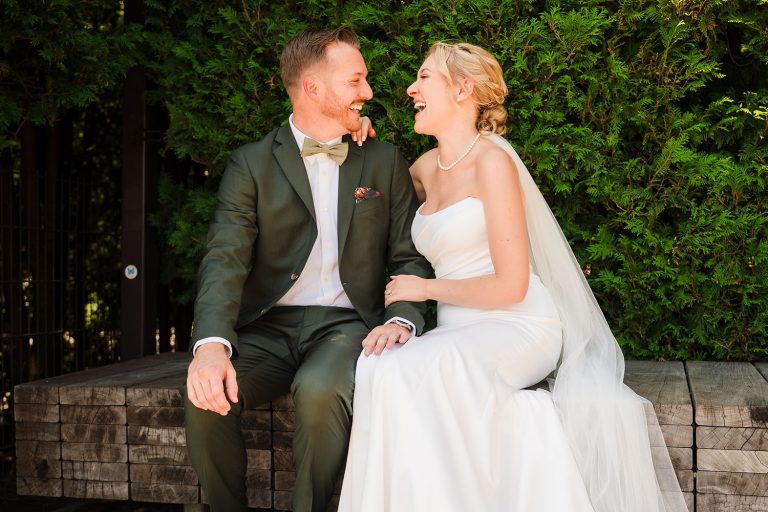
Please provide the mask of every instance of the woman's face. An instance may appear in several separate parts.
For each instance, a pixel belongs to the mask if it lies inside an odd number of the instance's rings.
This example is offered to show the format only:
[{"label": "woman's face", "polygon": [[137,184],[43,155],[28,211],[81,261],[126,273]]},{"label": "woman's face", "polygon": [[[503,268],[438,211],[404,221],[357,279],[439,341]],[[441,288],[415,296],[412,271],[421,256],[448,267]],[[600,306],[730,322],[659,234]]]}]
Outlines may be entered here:
[{"label": "woman's face", "polygon": [[423,63],[417,74],[417,79],[407,88],[407,94],[413,99],[416,110],[414,130],[418,133],[434,135],[452,121],[449,119],[458,106],[452,95],[452,88],[445,77],[438,70],[434,60],[431,55]]}]

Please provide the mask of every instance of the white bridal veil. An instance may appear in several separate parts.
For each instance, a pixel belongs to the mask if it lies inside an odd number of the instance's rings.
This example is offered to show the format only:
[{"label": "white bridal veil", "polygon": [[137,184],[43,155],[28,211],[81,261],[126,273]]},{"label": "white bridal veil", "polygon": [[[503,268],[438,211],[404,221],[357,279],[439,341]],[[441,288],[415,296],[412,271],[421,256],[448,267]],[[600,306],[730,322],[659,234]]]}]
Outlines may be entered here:
[{"label": "white bridal veil", "polygon": [[497,134],[487,137],[504,149],[513,159],[517,168],[525,202],[525,213],[530,244],[531,264],[555,300],[563,327],[564,345],[562,357],[552,389],[552,396],[589,495],[596,512],[687,512],[687,508],[660,429],[652,404],[623,384],[624,370],[623,355],[597,303],[576,259],[555,218],[527,169],[511,145]]}]

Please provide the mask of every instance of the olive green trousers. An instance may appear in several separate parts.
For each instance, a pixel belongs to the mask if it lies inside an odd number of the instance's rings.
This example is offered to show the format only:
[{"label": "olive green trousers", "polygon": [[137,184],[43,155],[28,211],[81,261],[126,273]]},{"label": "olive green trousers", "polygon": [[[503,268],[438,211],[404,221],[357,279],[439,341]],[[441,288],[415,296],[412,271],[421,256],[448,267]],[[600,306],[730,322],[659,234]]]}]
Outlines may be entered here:
[{"label": "olive green trousers", "polygon": [[237,373],[239,400],[226,416],[197,408],[188,399],[184,388],[186,437],[189,456],[213,512],[235,512],[247,510],[246,485],[246,449],[240,426],[240,411],[269,401],[290,391],[294,399],[296,411],[293,451],[295,474],[293,512],[324,512],[332,495],[336,479],[346,457],[351,421],[355,365],[361,350],[361,341],[370,331],[356,312],[350,309],[319,306],[274,307],[252,324],[238,330],[238,352],[232,360]]}]

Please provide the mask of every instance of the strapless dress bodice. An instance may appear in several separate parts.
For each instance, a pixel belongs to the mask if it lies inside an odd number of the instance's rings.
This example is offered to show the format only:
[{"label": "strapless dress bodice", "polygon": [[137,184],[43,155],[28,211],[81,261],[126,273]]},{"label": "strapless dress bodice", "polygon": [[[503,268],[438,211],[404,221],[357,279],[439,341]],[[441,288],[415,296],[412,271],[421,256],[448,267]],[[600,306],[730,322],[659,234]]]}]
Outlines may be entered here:
[{"label": "strapless dress bodice", "polygon": [[[433,266],[436,279],[463,279],[491,274],[495,272],[489,246],[484,207],[480,198],[468,197],[430,214],[422,214],[423,204],[414,217],[411,233],[416,248]],[[530,269],[528,293],[523,301],[498,310],[477,309],[438,303],[438,322],[451,324],[491,317],[497,318],[521,315],[552,318],[559,321],[555,306],[548,292],[536,274]]]}]

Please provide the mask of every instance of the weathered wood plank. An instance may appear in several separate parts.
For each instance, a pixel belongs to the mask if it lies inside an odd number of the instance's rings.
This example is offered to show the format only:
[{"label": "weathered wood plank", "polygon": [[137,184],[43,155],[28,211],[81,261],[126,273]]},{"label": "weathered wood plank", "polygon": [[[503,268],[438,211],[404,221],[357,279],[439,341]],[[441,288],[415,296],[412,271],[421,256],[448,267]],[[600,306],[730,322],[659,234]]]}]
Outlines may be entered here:
[{"label": "weathered wood plank", "polygon": [[673,467],[677,470],[688,470],[693,468],[693,448],[673,448],[668,448],[669,454]]},{"label": "weathered wood plank", "polygon": [[[272,506],[272,491],[267,489],[258,489],[253,487],[247,486],[246,490],[249,508],[253,508],[275,510]],[[208,501],[204,491],[201,490],[201,503],[208,504]]]},{"label": "weathered wood plank", "polygon": [[148,379],[129,386],[126,391],[127,404],[133,406],[170,407],[183,407],[183,400],[181,389],[186,380],[188,366],[192,358],[191,353],[184,353],[184,355],[166,366],[165,373],[153,379]]},{"label": "weathered wood plank", "polygon": [[16,492],[18,495],[31,496],[62,497],[62,481],[60,478],[52,479],[42,479],[27,477],[17,477],[16,482]]},{"label": "weathered wood plank", "polygon": [[750,496],[768,496],[768,473],[759,474],[749,473],[715,472],[707,471],[697,471],[697,492],[701,493],[720,494],[730,494]]},{"label": "weathered wood plank", "polygon": [[17,440],[16,445],[16,453],[17,459],[27,459],[31,460],[48,459],[61,460],[61,445],[59,442],[47,441],[37,441]]},{"label": "weathered wood plank", "polygon": [[[59,400],[61,404],[76,405],[126,405],[126,388],[161,378],[168,374],[168,370],[184,358],[189,357],[185,354],[166,353],[120,363],[108,366],[109,372],[89,375],[82,375],[80,380],[75,382],[67,382],[59,387]],[[103,369],[96,369],[92,372],[96,372]],[[86,374],[91,370],[79,373]]]},{"label": "weathered wood plank", "polygon": [[676,470],[677,479],[682,491],[686,492],[690,492],[694,491],[694,470]]},{"label": "weathered wood plank", "polygon": [[292,452],[291,451],[279,450],[275,449],[272,453],[273,453],[274,469],[280,471],[292,471],[294,468],[293,463]]},{"label": "weathered wood plank", "polygon": [[181,504],[190,503],[198,503],[200,499],[200,488],[196,485],[151,484],[139,483],[132,482],[130,486],[131,500],[136,501],[163,503],[177,503]]},{"label": "weathered wood plank", "polygon": [[197,474],[192,466],[169,465],[149,464],[130,464],[130,478],[131,482],[150,484],[168,484],[191,485],[197,485],[198,481]]},{"label": "weathered wood plank", "polygon": [[112,482],[98,481],[76,480],[66,480],[62,480],[63,496],[68,497],[94,499],[129,500],[129,486],[128,482]]},{"label": "weathered wood plank", "polygon": [[124,444],[81,443],[61,443],[62,460],[104,462],[127,462],[128,458],[128,446]]},{"label": "weathered wood plank", "polygon": [[293,436],[293,432],[276,432],[272,432],[272,449],[275,450],[292,451]]},{"label": "weathered wood plank", "polygon": [[14,386],[14,404],[28,403],[41,404],[58,404],[59,400],[58,390],[58,386],[44,386],[34,383],[25,383]]},{"label": "weathered wood plank", "polygon": [[768,429],[764,428],[720,427],[715,427],[701,426],[696,428],[696,441],[697,447],[702,448],[722,449],[731,450],[747,450],[768,451]]},{"label": "weathered wood plank", "polygon": [[129,479],[129,465],[125,463],[93,462],[62,461],[62,478],[70,480],[107,481],[116,482],[127,482]]},{"label": "weathered wood plank", "polygon": [[660,425],[661,430],[666,444],[669,447],[676,447],[687,448],[692,447],[694,438],[693,433],[693,426],[679,425]]},{"label": "weathered wood plank", "polygon": [[129,445],[129,458],[131,463],[167,464],[190,465],[186,446],[138,445]]},{"label": "weathered wood plank", "polygon": [[702,426],[759,427],[768,427],[768,383],[751,363],[694,361],[686,363],[691,383],[691,389],[696,410],[696,424]]},{"label": "weathered wood plank", "polygon": [[756,363],[753,363],[753,364],[761,375],[768,381],[768,362],[760,362]]},{"label": "weathered wood plank", "polygon": [[637,393],[653,403],[660,424],[675,425],[693,425],[693,410],[684,369],[682,362],[627,361],[625,367],[625,383]]},{"label": "weathered wood plank", "polygon": [[241,415],[241,428],[244,430],[270,430],[272,427],[272,412],[261,410],[244,410]]},{"label": "weathered wood plank", "polygon": [[276,431],[291,432],[295,431],[295,411],[283,411],[277,410],[272,412],[272,419],[273,429]]},{"label": "weathered wood plank", "polygon": [[274,471],[274,489],[276,490],[289,491],[293,490],[295,482],[295,471]]},{"label": "weathered wood plank", "polygon": [[61,424],[61,440],[68,443],[95,443],[118,444],[125,444],[127,441],[126,425],[75,424]]},{"label": "weathered wood plank", "polygon": [[17,422],[32,422],[57,423],[60,421],[59,410],[59,405],[49,404],[29,404],[21,403],[19,404],[14,404],[14,420]]},{"label": "weathered wood plank", "polygon": [[30,422],[17,422],[15,425],[15,439],[20,440],[60,441],[60,425],[56,423]]},{"label": "weathered wood plank", "polygon": [[60,405],[60,417],[62,423],[79,424],[121,425],[126,425],[126,406],[73,405]]},{"label": "weathered wood plank", "polygon": [[286,394],[277,398],[271,402],[271,410],[291,411],[295,411],[295,405],[291,394]]},{"label": "weathered wood plank", "polygon": [[186,446],[186,435],[184,427],[157,427],[138,425],[128,425],[128,443],[132,445],[171,445]]},{"label": "weathered wood plank", "polygon": [[247,488],[252,488],[266,490],[270,490],[272,486],[272,472],[269,470],[250,468],[246,472],[246,482]]},{"label": "weathered wood plank", "polygon": [[273,509],[280,511],[288,511],[292,510],[292,491],[284,491],[274,490],[273,493]]},{"label": "weathered wood plank", "polygon": [[248,508],[271,509],[272,505],[272,491],[268,489],[247,488]]},{"label": "weathered wood plank", "polygon": [[28,403],[43,404],[60,404],[59,388],[65,386],[77,386],[100,379],[107,378],[116,374],[127,373],[144,368],[149,364],[160,365],[179,357],[175,354],[161,354],[148,359],[138,359],[71,373],[21,384],[14,387],[14,404]]},{"label": "weathered wood plank", "polygon": [[184,427],[184,409],[180,407],[163,407],[141,406],[133,406],[129,405],[127,408],[127,421],[129,425],[140,426],[169,427]]},{"label": "weathered wood plank", "polygon": [[62,478],[62,467],[60,459],[46,458],[17,458],[16,463],[16,477],[29,477],[35,479],[41,479]]},{"label": "weathered wood plank", "polygon": [[694,512],[695,510],[695,494],[692,492],[683,492],[683,494],[686,504],[688,511],[689,512]]},{"label": "weathered wood plank", "polygon": [[768,451],[762,451],[720,450],[706,449],[699,449],[697,452],[697,466],[700,471],[719,471],[739,473],[768,473]]},{"label": "weathered wood plank", "polygon": [[272,442],[272,433],[267,430],[243,430],[242,432],[246,447],[249,449],[270,449]]},{"label": "weathered wood plank", "polygon": [[247,449],[247,467],[255,469],[271,469],[272,465],[272,453],[267,449]]},{"label": "weathered wood plank", "polygon": [[764,512],[768,510],[768,498],[756,496],[747,496],[697,493],[696,500],[696,508],[697,512]]}]

